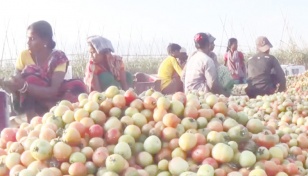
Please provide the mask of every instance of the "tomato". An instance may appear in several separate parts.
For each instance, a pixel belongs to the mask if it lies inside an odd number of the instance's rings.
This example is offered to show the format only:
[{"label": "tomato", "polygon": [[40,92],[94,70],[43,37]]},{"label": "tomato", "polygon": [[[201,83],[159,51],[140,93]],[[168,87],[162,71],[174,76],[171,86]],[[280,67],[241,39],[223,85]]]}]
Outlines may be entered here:
[{"label": "tomato", "polygon": [[168,98],[164,97],[159,97],[157,100],[157,108],[166,110],[166,111],[170,108],[171,104],[170,100]]},{"label": "tomato", "polygon": [[227,115],[228,111],[227,105],[225,103],[221,102],[218,102],[214,104],[213,109],[216,114],[219,113],[223,113],[221,114]]},{"label": "tomato", "polygon": [[234,151],[233,150],[229,145],[223,143],[219,143],[215,145],[212,150],[212,154],[211,152],[213,158],[217,160],[217,161],[222,163],[226,163],[231,161],[234,155]]},{"label": "tomato", "polygon": [[192,159],[197,163],[199,163],[203,162],[204,159],[209,157],[210,156],[210,152],[209,148],[204,145],[199,145],[194,148],[193,149],[191,155]]},{"label": "tomato", "polygon": [[89,134],[91,138],[96,137],[103,137],[103,132],[104,132],[102,127],[100,125],[94,124],[96,125],[92,125],[89,129]]},{"label": "tomato", "polygon": [[261,120],[257,119],[251,119],[247,122],[246,126],[249,131],[255,134],[259,133],[263,131],[264,127],[263,122],[262,124]]},{"label": "tomato", "polygon": [[11,128],[4,128],[1,132],[1,139],[6,143],[10,141],[15,142],[16,140],[16,132]]},{"label": "tomato", "polygon": [[31,145],[30,149],[32,157],[36,159],[37,160],[43,161],[49,159],[51,157],[52,151],[52,147],[48,141],[41,139],[36,139]]},{"label": "tomato", "polygon": [[250,167],[254,165],[256,161],[256,156],[250,151],[244,150],[246,151],[244,151],[240,154],[239,163],[243,168],[245,168]]},{"label": "tomato", "polygon": [[213,107],[215,103],[216,104],[218,101],[218,97],[215,95],[211,94],[207,96],[205,100],[206,103],[211,107]]},{"label": "tomato", "polygon": [[184,134],[180,136],[179,140],[179,144],[180,148],[184,151],[188,151],[192,149],[196,146],[197,142],[197,138],[196,135],[195,135],[191,133],[184,133]]},{"label": "tomato", "polygon": [[178,116],[172,113],[168,113],[163,116],[163,121],[162,121],[165,126],[170,127],[176,128],[180,121],[181,120],[177,117]]},{"label": "tomato", "polygon": [[93,137],[95,138],[91,138],[89,141],[89,147],[90,147],[94,150],[100,147],[105,146],[105,142],[103,138],[99,137]]},{"label": "tomato", "polygon": [[117,154],[111,154],[113,155],[109,155],[106,160],[106,168],[110,171],[116,172],[117,173],[121,173],[125,168],[125,160],[121,155]]},{"label": "tomato", "polygon": [[111,86],[109,87],[105,90],[105,94],[107,98],[112,98],[116,95],[120,93],[119,89],[117,89],[119,88],[115,86]]},{"label": "tomato", "polygon": [[76,152],[72,153],[69,157],[69,161],[71,164],[76,163],[80,163],[78,162],[85,164],[86,160],[86,157],[83,153],[79,152]]},{"label": "tomato", "polygon": [[241,142],[246,141],[250,138],[251,138],[250,134],[247,128],[242,125],[237,125],[233,127],[228,130],[228,134],[231,140],[238,142]]},{"label": "tomato", "polygon": [[110,145],[111,144],[115,144],[117,143],[120,136],[121,136],[121,131],[120,133],[119,129],[113,128],[109,130],[108,130],[105,135],[106,142]]},{"label": "tomato", "polygon": [[80,144],[81,142],[81,138],[80,134],[78,130],[72,127],[70,127],[66,129],[62,137],[63,140],[70,145],[71,145],[75,146]]},{"label": "tomato", "polygon": [[138,97],[136,93],[135,93],[133,89],[132,90],[131,88],[127,90],[124,94],[126,105],[129,106],[131,102],[132,102]]},{"label": "tomato", "polygon": [[137,99],[133,100],[130,104],[130,107],[132,107],[136,108],[139,112],[144,109],[143,102],[143,101],[139,99]]},{"label": "tomato", "polygon": [[144,150],[150,153],[151,154],[155,154],[159,152],[161,150],[162,146],[161,140],[156,136],[154,135],[147,137],[145,141],[144,142]]},{"label": "tomato", "polygon": [[68,161],[69,158],[72,153],[72,147],[67,144],[63,142],[59,142],[55,144],[53,148],[53,155],[57,160],[62,162],[64,161]]},{"label": "tomato", "polygon": [[94,164],[98,167],[100,167],[104,165],[105,163],[105,161],[109,154],[108,149],[104,147],[98,147],[94,152],[92,156],[92,160]]},{"label": "tomato", "polygon": [[167,111],[163,108],[156,108],[154,109],[153,118],[155,122],[163,121],[162,120],[165,114],[167,114]]},{"label": "tomato", "polygon": [[187,161],[180,157],[176,157],[174,158],[170,161],[168,166],[169,172],[173,175],[179,175],[184,172],[189,170],[189,165]]},{"label": "tomato", "polygon": [[271,161],[265,161],[264,165],[266,174],[271,175],[276,175],[280,170],[280,169],[275,162]]},{"label": "tomato", "polygon": [[256,137],[255,141],[259,146],[263,146],[267,148],[269,148],[275,145],[279,142],[279,136],[275,134],[273,134],[269,131],[268,130],[264,130],[263,132],[258,134],[257,139]]},{"label": "tomato", "polygon": [[187,98],[185,94],[186,93],[181,92],[177,92],[173,94],[172,97],[172,101],[176,100],[181,102],[181,103],[185,105],[187,100]]},{"label": "tomato", "polygon": [[50,142],[52,139],[56,138],[56,135],[55,131],[51,130],[53,129],[47,128],[42,128],[40,133],[39,136],[40,139],[44,139]]},{"label": "tomato", "polygon": [[119,107],[117,108],[123,109],[126,105],[126,100],[124,96],[125,95],[117,94],[119,95],[115,95],[112,99],[112,102],[114,107]]},{"label": "tomato", "polygon": [[144,108],[151,110],[154,110],[156,107],[156,99],[155,98],[150,96],[146,96],[143,101],[143,104]]},{"label": "tomato", "polygon": [[69,167],[68,173],[71,175],[78,176],[82,176],[87,175],[87,169],[85,165],[86,164],[76,162],[76,163],[71,164]]},{"label": "tomato", "polygon": [[210,165],[215,169],[219,168],[218,167],[218,163],[214,158],[210,157],[207,157],[209,158],[205,158],[202,162],[202,166],[204,164],[209,164]]},{"label": "tomato", "polygon": [[186,106],[184,110],[184,117],[190,117],[194,119],[197,119],[199,117],[199,113],[197,108],[193,106]]}]

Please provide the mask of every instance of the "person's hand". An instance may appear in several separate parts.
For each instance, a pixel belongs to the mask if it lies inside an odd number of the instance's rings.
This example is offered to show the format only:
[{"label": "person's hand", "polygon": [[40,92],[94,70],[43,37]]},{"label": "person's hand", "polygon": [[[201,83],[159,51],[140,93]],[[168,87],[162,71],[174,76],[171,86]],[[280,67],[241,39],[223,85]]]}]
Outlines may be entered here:
[{"label": "person's hand", "polygon": [[10,80],[7,81],[8,88],[12,91],[17,91],[23,88],[25,83],[25,80],[23,79],[19,76],[12,76]]}]

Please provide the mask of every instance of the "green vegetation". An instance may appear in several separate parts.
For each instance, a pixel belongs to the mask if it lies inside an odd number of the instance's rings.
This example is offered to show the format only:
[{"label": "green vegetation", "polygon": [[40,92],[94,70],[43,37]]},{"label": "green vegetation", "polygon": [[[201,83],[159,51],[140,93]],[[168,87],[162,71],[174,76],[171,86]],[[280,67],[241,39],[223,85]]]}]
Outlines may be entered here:
[{"label": "green vegetation", "polygon": [[[140,72],[144,72],[152,74],[156,74],[160,63],[166,56],[160,55],[162,56],[145,56],[136,55],[132,56],[122,56],[127,70],[132,73]],[[279,48],[270,52],[279,60],[281,64],[296,64],[305,65],[308,69],[308,48],[302,48],[298,47],[295,42],[290,41],[288,47]],[[88,60],[87,54],[76,54],[72,55],[68,55],[70,60],[70,64],[73,69],[73,78],[81,78],[84,76],[86,64]],[[8,77],[13,74],[14,70],[14,64],[15,60],[10,62],[1,62],[0,77]],[[245,58],[248,58],[255,53],[251,52],[245,54]],[[220,62],[223,60],[222,55],[217,55]]]}]

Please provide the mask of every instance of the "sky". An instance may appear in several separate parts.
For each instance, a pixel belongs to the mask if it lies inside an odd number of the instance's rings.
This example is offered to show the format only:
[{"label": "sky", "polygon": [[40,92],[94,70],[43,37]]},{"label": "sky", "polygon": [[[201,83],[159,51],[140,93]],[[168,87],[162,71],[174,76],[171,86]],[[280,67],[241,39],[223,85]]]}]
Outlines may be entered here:
[{"label": "sky", "polygon": [[261,35],[267,36],[276,49],[282,47],[287,47],[291,38],[301,47],[305,47],[308,41],[308,0],[302,0],[187,0],[65,0],[0,0],[0,55],[1,59],[15,58],[22,50],[26,49],[26,29],[32,23],[39,20],[46,20],[52,25],[54,32],[54,39],[57,44],[56,48],[65,51],[68,55],[86,52],[87,48],[86,37],[93,35],[101,35],[111,40],[117,53],[121,55],[155,55],[166,54],[166,48],[169,43],[177,43],[186,48],[190,52],[194,52],[193,37],[197,32],[210,32],[216,39],[216,47],[214,51],[219,55],[225,52],[228,39],[234,37],[238,39],[239,49],[244,52],[255,51],[255,39]]}]

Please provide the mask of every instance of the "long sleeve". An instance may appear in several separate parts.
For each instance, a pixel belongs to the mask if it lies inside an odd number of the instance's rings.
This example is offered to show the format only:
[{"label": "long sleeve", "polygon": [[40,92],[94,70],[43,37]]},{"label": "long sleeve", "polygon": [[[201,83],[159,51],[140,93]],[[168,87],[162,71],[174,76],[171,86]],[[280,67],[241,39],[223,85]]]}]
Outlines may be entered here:
[{"label": "long sleeve", "polygon": [[276,77],[278,80],[279,86],[280,84],[278,91],[285,91],[286,89],[286,81],[285,74],[282,69],[277,59],[275,58],[273,58],[272,61],[273,67],[275,71]]}]

